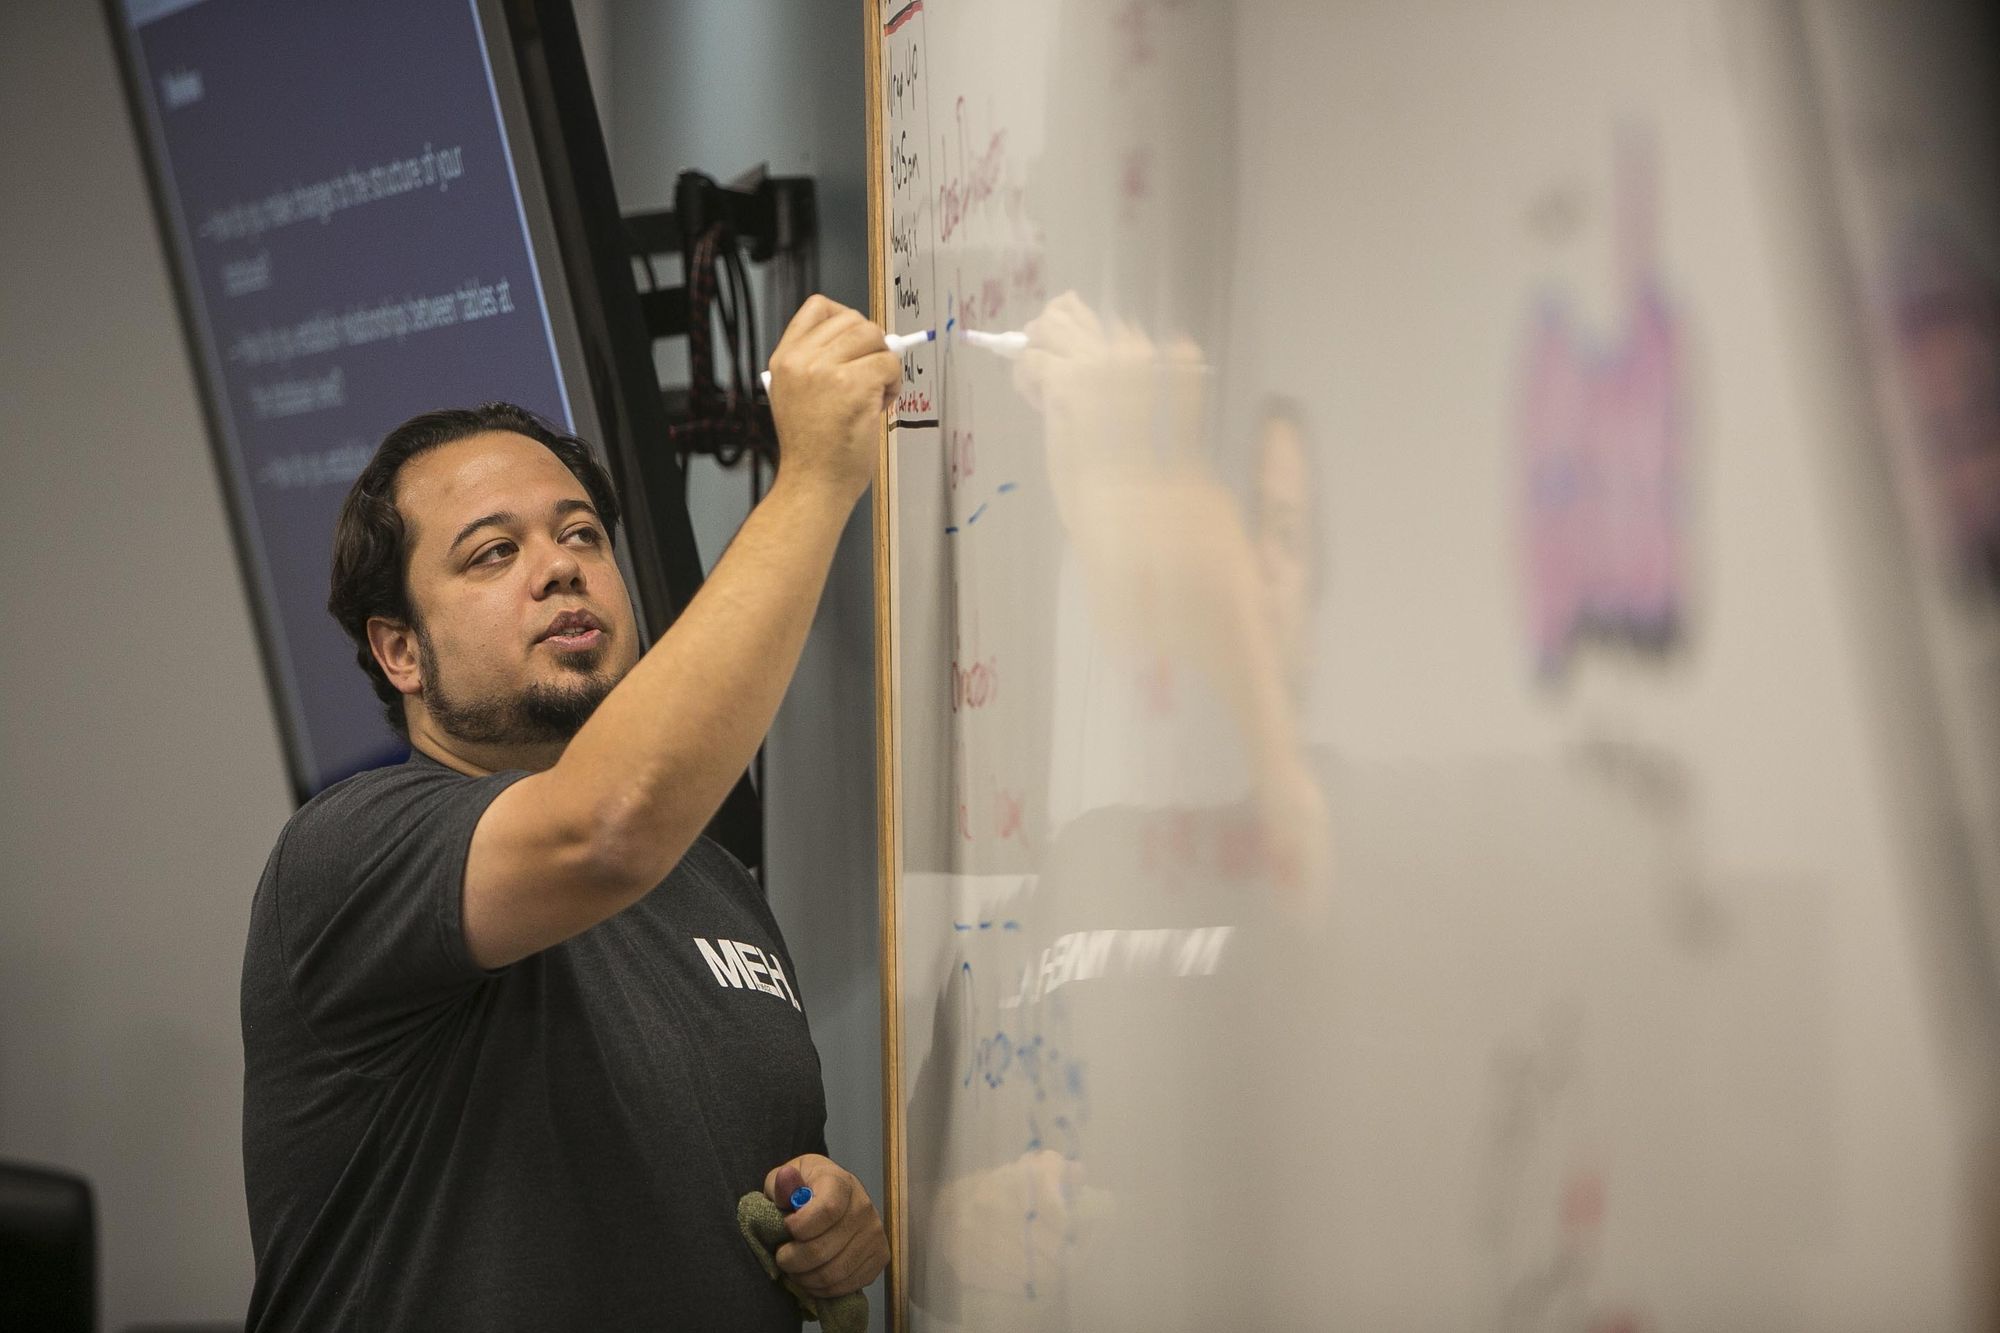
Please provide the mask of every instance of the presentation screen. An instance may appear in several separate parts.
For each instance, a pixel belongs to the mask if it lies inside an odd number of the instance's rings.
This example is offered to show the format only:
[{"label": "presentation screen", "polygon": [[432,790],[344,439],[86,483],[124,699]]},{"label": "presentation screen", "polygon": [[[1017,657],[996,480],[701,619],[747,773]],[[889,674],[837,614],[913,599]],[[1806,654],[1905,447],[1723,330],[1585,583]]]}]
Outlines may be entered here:
[{"label": "presentation screen", "polygon": [[599,439],[520,89],[498,7],[469,0],[373,0],[324,6],[277,6],[249,0],[121,0],[113,12],[206,405],[295,786],[300,797],[407,753],[326,607],[333,526],[343,497],[385,432],[418,412],[501,399],[520,404],[593,441]]}]

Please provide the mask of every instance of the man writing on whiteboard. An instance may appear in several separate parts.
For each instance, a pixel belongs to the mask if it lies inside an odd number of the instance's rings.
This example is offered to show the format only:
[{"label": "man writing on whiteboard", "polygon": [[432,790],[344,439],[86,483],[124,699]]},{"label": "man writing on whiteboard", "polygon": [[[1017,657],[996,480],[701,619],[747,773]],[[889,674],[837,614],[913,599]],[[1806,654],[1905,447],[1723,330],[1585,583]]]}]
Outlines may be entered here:
[{"label": "man writing on whiteboard", "polygon": [[824,1156],[824,1093],[789,954],[756,884],[728,853],[699,835],[763,738],[795,668],[841,528],[872,476],[879,425],[901,376],[877,325],[820,297],[797,315],[772,358],[772,404],[785,458],[776,482],[673,628],[641,657],[634,613],[611,548],[617,506],[607,480],[579,442],[506,405],[420,416],[389,434],[350,492],[337,529],[331,607],[412,753],[408,763],[350,778],[311,801],[285,827],[256,894],[243,978],[245,1179],[257,1266],[251,1329],[796,1329],[797,1307],[766,1277],[735,1228],[736,1198],[757,1186],[778,1200],[810,1186],[776,1260],[802,1290],[820,1297],[860,1290],[882,1271],[888,1254],[880,1218],[858,1180]]}]

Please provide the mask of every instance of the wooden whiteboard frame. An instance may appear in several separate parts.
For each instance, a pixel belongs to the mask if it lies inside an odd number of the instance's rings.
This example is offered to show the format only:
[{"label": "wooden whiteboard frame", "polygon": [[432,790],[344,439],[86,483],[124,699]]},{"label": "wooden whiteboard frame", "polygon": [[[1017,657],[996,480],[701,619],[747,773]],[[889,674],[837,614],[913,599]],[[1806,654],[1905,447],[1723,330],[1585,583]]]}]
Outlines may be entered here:
[{"label": "wooden whiteboard frame", "polygon": [[[895,588],[895,474],[890,427],[885,417],[878,445],[876,474],[872,497],[875,615],[878,817],[878,922],[881,981],[884,1216],[890,1247],[886,1325],[892,1332],[907,1328],[908,1210],[902,1105],[898,898],[901,868],[900,774],[896,707],[898,651]],[[881,0],[863,0],[870,317],[887,330],[891,318],[888,296],[889,260],[882,240],[887,231],[883,139],[885,129]]]}]

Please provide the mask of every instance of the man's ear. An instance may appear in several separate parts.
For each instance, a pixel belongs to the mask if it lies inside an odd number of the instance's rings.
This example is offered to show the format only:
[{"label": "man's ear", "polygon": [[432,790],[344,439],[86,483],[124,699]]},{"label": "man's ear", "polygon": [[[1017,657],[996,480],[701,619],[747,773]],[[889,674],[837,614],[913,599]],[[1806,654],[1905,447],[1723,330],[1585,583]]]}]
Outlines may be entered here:
[{"label": "man's ear", "polygon": [[401,622],[379,616],[369,618],[366,627],[371,652],[392,685],[404,695],[419,695],[423,686],[417,637],[413,628]]}]

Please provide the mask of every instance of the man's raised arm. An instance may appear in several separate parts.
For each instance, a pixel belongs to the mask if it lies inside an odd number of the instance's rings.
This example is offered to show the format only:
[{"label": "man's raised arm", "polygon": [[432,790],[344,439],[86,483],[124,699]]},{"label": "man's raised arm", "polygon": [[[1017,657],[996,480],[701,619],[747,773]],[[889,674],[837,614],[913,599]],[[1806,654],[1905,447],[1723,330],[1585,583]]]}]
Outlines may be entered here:
[{"label": "man's raised arm", "polygon": [[823,297],[814,297],[797,313],[772,357],[772,405],[783,453],[776,481],[679,619],[605,698],[552,767],[512,784],[493,801],[475,828],[464,873],[464,933],[473,960],[483,967],[501,966],[565,940],[635,902],[664,879],[712,817],[764,738],[794,672],[844,523],[873,476],[882,412],[893,402],[902,368],[877,325]]}]

